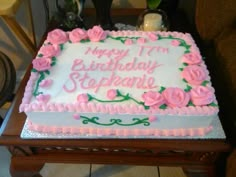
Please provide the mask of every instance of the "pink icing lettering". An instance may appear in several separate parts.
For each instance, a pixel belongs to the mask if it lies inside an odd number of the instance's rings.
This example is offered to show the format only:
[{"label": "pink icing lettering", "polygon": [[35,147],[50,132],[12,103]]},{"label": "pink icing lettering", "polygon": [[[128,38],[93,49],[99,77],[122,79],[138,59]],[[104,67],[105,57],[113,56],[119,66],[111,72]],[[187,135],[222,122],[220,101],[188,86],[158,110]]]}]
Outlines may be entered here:
[{"label": "pink icing lettering", "polygon": [[119,60],[123,58],[128,55],[129,49],[123,50],[125,49],[99,49],[96,45],[96,47],[92,49],[91,47],[88,47],[87,52],[86,50],[85,55],[89,55],[89,54],[98,57],[96,58],[101,58],[105,56],[106,57],[110,59],[112,58],[115,59],[119,59]]},{"label": "pink icing lettering", "polygon": [[155,52],[167,53],[165,54],[169,53],[169,49],[165,47],[157,46],[140,46],[139,53],[138,51],[138,56],[142,56],[143,54],[147,54],[145,55],[150,56],[153,52],[157,51]]},{"label": "pink icing lettering", "polygon": [[65,83],[63,86],[63,88],[65,91],[70,93],[76,91],[77,87],[76,80],[77,79],[79,78],[80,74],[76,72],[72,72],[69,76],[70,82],[71,80],[72,87],[70,88],[67,87]]},{"label": "pink icing lettering", "polygon": [[89,77],[87,73],[87,71],[83,76],[79,81],[80,81],[80,87],[83,89],[87,89],[89,88],[85,86],[86,80],[90,78]]},{"label": "pink icing lettering", "polygon": [[149,89],[153,89],[158,87],[153,84],[155,84],[155,80],[154,77],[150,77],[149,79],[148,77],[147,84],[148,85],[147,88]]},{"label": "pink icing lettering", "polygon": [[83,60],[81,59],[75,59],[72,66],[71,70],[74,71],[78,71],[85,70],[85,65],[84,67]]}]

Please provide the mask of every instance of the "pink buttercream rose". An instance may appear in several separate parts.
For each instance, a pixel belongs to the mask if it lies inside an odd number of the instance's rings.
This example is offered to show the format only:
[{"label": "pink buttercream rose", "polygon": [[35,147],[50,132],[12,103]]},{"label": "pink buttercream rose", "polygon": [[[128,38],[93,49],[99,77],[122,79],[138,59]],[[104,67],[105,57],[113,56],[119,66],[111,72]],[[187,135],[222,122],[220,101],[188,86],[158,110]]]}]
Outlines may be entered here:
[{"label": "pink buttercream rose", "polygon": [[200,106],[209,104],[213,102],[215,98],[214,96],[213,89],[212,89],[208,87],[201,86],[197,86],[197,87],[191,89],[190,93],[191,97],[191,100],[194,105]]},{"label": "pink buttercream rose", "polygon": [[191,52],[193,53],[188,53],[183,55],[182,58],[182,62],[185,63],[192,65],[200,64],[202,61],[202,59],[199,53],[197,53]]},{"label": "pink buttercream rose", "polygon": [[111,100],[115,99],[117,95],[117,90],[113,89],[111,89],[107,91],[107,97]]},{"label": "pink buttercream rose", "polygon": [[33,68],[37,70],[38,71],[43,71],[47,70],[51,68],[51,60],[50,58],[46,58],[42,57],[43,58],[37,58],[33,60],[32,65],[33,63]]},{"label": "pink buttercream rose", "polygon": [[41,47],[39,51],[39,54],[42,54],[44,58],[45,57],[50,57],[57,56],[60,52],[60,47],[57,45],[45,45]]},{"label": "pink buttercream rose", "polygon": [[185,67],[183,71],[182,72],[182,77],[189,83],[195,85],[200,85],[207,77],[207,73],[206,69],[203,68],[199,66],[195,65],[190,65],[186,67]]},{"label": "pink buttercream rose", "polygon": [[142,44],[146,43],[146,39],[141,37],[142,38],[140,38],[137,40],[138,44]]},{"label": "pink buttercream rose", "polygon": [[127,45],[132,45],[133,43],[132,39],[126,39],[124,44]]},{"label": "pink buttercream rose", "polygon": [[56,29],[48,33],[47,40],[48,41],[52,44],[61,44],[67,42],[68,39],[67,34],[67,33],[62,30],[58,29]]},{"label": "pink buttercream rose", "polygon": [[86,31],[82,29],[78,28],[73,30],[69,33],[69,38],[72,43],[79,42],[84,39],[88,39],[86,38],[88,37]]},{"label": "pink buttercream rose", "polygon": [[157,108],[163,104],[165,103],[163,96],[158,92],[154,91],[148,91],[150,92],[146,92],[142,95],[143,101],[144,99],[144,104],[145,106],[149,106],[153,108]]},{"label": "pink buttercream rose", "polygon": [[79,94],[77,97],[77,101],[81,103],[87,103],[89,100],[88,95],[84,93],[83,94]]},{"label": "pink buttercream rose", "polygon": [[93,28],[88,30],[87,33],[88,36],[91,41],[96,42],[100,41],[105,39],[107,35],[105,31],[99,26],[94,26]]},{"label": "pink buttercream rose", "polygon": [[163,97],[165,98],[166,104],[172,108],[177,107],[183,107],[187,105],[190,99],[190,95],[182,90],[183,89],[178,88],[170,87],[166,89],[162,92]]},{"label": "pink buttercream rose", "polygon": [[179,46],[180,45],[180,41],[178,40],[172,40],[171,43],[172,46]]}]

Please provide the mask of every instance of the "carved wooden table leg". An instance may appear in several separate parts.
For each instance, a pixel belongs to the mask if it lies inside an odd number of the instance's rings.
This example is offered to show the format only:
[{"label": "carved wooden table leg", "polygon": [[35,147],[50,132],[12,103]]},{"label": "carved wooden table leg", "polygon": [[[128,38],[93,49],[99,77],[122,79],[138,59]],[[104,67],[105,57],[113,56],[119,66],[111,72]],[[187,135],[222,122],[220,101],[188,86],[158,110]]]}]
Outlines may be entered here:
[{"label": "carved wooden table leg", "polygon": [[197,177],[195,176],[200,177],[216,177],[215,169],[214,165],[210,165],[212,166],[185,166],[184,165],[183,170],[187,177]]},{"label": "carved wooden table leg", "polygon": [[10,167],[10,172],[12,176],[13,177],[33,177],[33,176],[37,177],[41,177],[41,175],[39,173],[39,172],[42,168],[44,165],[44,161],[41,161],[37,160],[36,155],[33,154],[32,150],[28,147],[20,147],[12,146],[8,148],[12,155]]},{"label": "carved wooden table leg", "polygon": [[12,157],[10,169],[10,174],[11,172],[12,177],[31,177],[35,176],[40,177],[42,176],[39,174],[39,172],[42,168],[44,164],[45,163],[37,162],[33,157],[29,157],[29,159],[26,157]]}]

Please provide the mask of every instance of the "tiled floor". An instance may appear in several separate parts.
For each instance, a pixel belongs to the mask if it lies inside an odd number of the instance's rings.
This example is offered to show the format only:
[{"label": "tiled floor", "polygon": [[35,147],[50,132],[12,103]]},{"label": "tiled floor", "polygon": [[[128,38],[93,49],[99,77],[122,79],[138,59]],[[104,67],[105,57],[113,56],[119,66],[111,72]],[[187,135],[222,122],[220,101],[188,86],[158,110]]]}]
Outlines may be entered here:
[{"label": "tiled floor", "polygon": [[[44,177],[100,177],[185,177],[185,176],[181,168],[175,167],[167,167],[145,166],[137,166],[115,165],[101,165],[91,164],[93,165],[87,164],[54,164],[46,164],[40,172],[40,174]],[[9,172],[9,168],[11,155],[8,151],[5,146],[0,146],[0,177],[11,177]]]}]

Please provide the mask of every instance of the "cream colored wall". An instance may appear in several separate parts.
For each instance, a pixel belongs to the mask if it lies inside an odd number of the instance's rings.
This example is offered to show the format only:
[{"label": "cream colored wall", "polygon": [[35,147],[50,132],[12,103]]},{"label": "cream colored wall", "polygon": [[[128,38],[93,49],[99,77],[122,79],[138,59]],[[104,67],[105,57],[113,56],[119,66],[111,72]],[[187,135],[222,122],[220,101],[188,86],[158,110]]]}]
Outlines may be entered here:
[{"label": "cream colored wall", "polygon": [[[24,70],[28,65],[31,61],[33,56],[29,53],[21,43],[14,35],[0,17],[0,51],[4,52],[13,62],[16,69],[19,70]],[[39,43],[39,41],[43,34],[45,30],[45,18],[44,14],[42,1],[37,0],[32,0],[32,2],[33,16],[35,29],[37,42]],[[27,18],[24,12],[26,9],[24,5],[21,5],[16,15],[16,19],[27,33]]]}]

